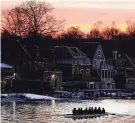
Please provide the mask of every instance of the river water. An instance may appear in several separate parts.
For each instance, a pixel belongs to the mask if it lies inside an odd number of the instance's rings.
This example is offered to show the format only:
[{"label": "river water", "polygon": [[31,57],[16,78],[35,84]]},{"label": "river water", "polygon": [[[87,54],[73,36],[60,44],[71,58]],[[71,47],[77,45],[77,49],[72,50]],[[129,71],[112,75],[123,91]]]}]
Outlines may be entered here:
[{"label": "river water", "polygon": [[[9,103],[2,103],[1,108],[1,119],[2,123],[135,123],[135,100],[101,100],[93,101],[95,100],[75,101],[53,101],[36,102],[18,103],[13,102]],[[70,118],[65,118],[64,116],[60,116],[57,114],[68,114],[72,113],[72,109],[81,107],[84,108],[89,107],[92,106],[94,107],[97,106],[103,107],[105,108],[107,112],[123,114],[127,114],[131,116],[106,116],[90,119],[82,119],[74,120]]]}]

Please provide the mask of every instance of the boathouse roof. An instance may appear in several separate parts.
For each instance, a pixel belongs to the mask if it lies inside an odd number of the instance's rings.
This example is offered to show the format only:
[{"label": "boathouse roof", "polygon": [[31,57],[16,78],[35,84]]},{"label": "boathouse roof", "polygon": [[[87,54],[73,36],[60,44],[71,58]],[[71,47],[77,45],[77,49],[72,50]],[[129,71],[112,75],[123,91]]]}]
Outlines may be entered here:
[{"label": "boathouse roof", "polygon": [[87,58],[87,55],[82,51],[76,47],[61,46],[60,46],[55,46],[54,50],[55,48],[55,55],[59,58]]}]

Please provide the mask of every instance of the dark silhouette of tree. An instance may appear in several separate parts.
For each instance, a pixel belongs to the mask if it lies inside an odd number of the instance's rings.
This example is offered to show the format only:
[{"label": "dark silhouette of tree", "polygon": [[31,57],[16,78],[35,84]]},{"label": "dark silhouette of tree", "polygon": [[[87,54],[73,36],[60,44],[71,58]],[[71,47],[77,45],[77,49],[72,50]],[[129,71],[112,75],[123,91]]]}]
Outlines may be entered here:
[{"label": "dark silhouette of tree", "polygon": [[66,39],[81,39],[85,38],[85,33],[80,30],[79,27],[71,27],[67,29],[67,31],[62,33],[60,37]]},{"label": "dark silhouette of tree", "polygon": [[20,7],[16,7],[10,10],[5,11],[2,13],[4,17],[2,25],[3,30],[8,30],[6,31],[10,32],[10,34],[14,35],[18,35],[20,36],[27,32],[26,29],[27,31],[27,27],[25,23],[26,19],[25,21],[25,16]]},{"label": "dark silhouette of tree", "polygon": [[43,35],[55,33],[59,31],[63,28],[64,23],[63,19],[62,21],[57,20],[53,15],[52,12],[53,9],[49,3],[44,2],[28,1],[21,5],[3,13],[4,15],[4,28],[8,30],[10,33],[23,36],[29,35],[33,36],[38,35]]},{"label": "dark silhouette of tree", "polygon": [[93,26],[93,27],[90,31],[86,36],[87,39],[94,39],[101,38],[101,31],[100,33],[101,29],[102,23],[103,22],[100,21],[96,22]]},{"label": "dark silhouette of tree", "polygon": [[130,39],[134,38],[135,40],[135,23],[131,22],[132,21],[127,21],[127,24],[126,33],[132,38]]},{"label": "dark silhouette of tree", "polygon": [[7,30],[2,30],[1,37],[5,39],[5,38],[8,39],[9,39],[9,38],[11,35],[9,31]]},{"label": "dark silhouette of tree", "polygon": [[102,32],[102,36],[104,39],[111,40],[115,40],[119,35],[121,33],[119,29],[117,29],[115,24],[113,21],[111,27],[106,27]]},{"label": "dark silhouette of tree", "polygon": [[93,28],[86,36],[87,39],[92,39],[101,38],[100,31],[99,30],[95,28],[96,29]]}]

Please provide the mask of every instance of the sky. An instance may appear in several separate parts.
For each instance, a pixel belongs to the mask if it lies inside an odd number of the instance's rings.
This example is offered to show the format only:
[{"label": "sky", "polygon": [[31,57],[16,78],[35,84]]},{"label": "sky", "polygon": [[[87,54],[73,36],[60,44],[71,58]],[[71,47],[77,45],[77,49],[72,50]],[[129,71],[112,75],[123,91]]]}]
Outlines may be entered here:
[{"label": "sky", "polygon": [[[48,2],[55,8],[53,12],[58,19],[66,20],[66,24],[65,28],[67,28],[71,26],[79,26],[82,31],[88,32],[92,26],[92,25],[98,21],[102,21],[104,24],[108,25],[112,23],[113,20],[117,25],[117,26],[123,30],[125,29],[125,27],[126,21],[131,20],[133,23],[135,20],[135,0],[35,0],[38,1],[43,1]],[[26,1],[28,0],[1,0],[1,6],[2,10],[4,10],[9,9]]]}]

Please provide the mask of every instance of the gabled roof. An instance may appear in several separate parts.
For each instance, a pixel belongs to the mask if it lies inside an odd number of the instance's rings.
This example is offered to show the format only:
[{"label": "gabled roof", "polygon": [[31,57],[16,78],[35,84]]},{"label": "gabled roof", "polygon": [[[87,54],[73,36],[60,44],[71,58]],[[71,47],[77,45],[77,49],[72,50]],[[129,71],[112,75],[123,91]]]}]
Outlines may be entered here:
[{"label": "gabled roof", "polygon": [[88,56],[76,47],[61,46],[55,46],[55,54],[57,57],[58,58],[85,58]]},{"label": "gabled roof", "polygon": [[89,58],[92,59],[93,59],[94,55],[99,44],[98,42],[84,42],[79,48],[85,53],[86,53]]},{"label": "gabled roof", "polygon": [[57,59],[58,58],[72,58],[72,56],[68,49],[68,47],[64,46],[59,46],[61,47],[57,46],[56,45],[54,52],[54,53]]}]

